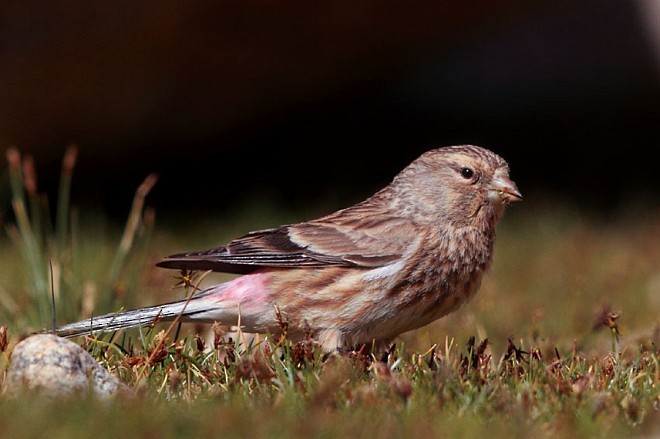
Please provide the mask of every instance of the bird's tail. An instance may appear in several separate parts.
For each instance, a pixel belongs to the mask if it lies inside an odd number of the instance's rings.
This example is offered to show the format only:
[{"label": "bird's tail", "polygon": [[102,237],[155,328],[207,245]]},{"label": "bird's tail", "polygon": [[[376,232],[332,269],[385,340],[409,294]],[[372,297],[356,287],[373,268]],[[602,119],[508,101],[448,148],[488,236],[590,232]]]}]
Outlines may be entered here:
[{"label": "bird's tail", "polygon": [[188,300],[186,299],[154,306],[145,307],[98,316],[74,323],[68,324],[58,327],[55,331],[57,335],[67,338],[88,335],[100,332],[109,332],[121,329],[146,326],[163,321],[174,321],[179,315],[182,321],[211,321],[211,319],[204,318],[204,314],[209,312],[209,303],[204,298],[206,291]]}]

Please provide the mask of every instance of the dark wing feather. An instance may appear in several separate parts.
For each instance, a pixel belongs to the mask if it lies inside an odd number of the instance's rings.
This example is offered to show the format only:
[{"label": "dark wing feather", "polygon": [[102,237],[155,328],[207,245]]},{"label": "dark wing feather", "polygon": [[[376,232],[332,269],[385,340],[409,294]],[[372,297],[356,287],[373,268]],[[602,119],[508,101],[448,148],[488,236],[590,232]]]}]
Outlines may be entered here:
[{"label": "dark wing feather", "polygon": [[[196,270],[206,270],[242,274],[251,272],[261,267],[279,267],[286,268],[340,266],[352,267],[377,267],[389,264],[401,257],[410,241],[414,239],[411,225],[398,217],[353,215],[350,208],[314,221],[253,232],[232,241],[225,246],[204,251],[178,254],[167,257],[156,265],[166,268]],[[396,237],[389,232],[396,229]],[[400,238],[406,235],[410,240]]]},{"label": "dark wing feather", "polygon": [[[319,261],[309,256],[304,248],[290,241],[288,237],[288,225],[277,228],[253,232],[236,239],[224,246],[203,251],[177,254],[167,257],[156,265],[160,267],[193,270],[208,270],[231,273],[244,274],[251,272],[260,267],[269,266],[289,267],[314,266],[324,266],[333,261]],[[341,263],[338,259],[335,264]]]}]

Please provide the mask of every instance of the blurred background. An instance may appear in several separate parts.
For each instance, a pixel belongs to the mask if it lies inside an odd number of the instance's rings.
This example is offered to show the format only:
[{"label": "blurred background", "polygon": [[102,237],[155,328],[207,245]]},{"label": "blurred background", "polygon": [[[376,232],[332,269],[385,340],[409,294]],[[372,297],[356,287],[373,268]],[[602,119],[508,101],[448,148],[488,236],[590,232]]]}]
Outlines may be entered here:
[{"label": "blurred background", "polygon": [[292,210],[325,203],[337,209],[363,198],[389,182],[390,178],[422,152],[432,147],[466,143],[484,145],[509,160],[513,176],[527,200],[547,199],[590,209],[615,210],[631,205],[657,204],[660,176],[654,152],[660,144],[660,7],[658,0],[504,1],[439,2],[435,1],[382,2],[164,1],[150,2],[8,1],[0,6],[0,152],[13,145],[35,157],[41,191],[56,192],[61,157],[68,143],[75,142],[81,150],[73,181],[73,203],[97,208],[111,217],[125,218],[134,190],[149,172],[158,172],[161,178],[147,200],[163,217],[232,210],[254,199]]}]

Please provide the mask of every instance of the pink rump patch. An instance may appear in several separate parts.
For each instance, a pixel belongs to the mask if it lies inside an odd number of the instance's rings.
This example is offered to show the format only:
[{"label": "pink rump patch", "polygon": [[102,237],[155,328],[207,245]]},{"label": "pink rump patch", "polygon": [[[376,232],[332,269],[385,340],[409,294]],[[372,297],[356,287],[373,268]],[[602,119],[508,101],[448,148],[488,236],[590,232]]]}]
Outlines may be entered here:
[{"label": "pink rump patch", "polygon": [[268,302],[269,296],[269,291],[268,287],[272,273],[267,271],[257,271],[255,272],[241,276],[222,285],[222,292],[214,299],[218,302],[225,302],[235,301],[242,307],[248,307],[262,305]]}]

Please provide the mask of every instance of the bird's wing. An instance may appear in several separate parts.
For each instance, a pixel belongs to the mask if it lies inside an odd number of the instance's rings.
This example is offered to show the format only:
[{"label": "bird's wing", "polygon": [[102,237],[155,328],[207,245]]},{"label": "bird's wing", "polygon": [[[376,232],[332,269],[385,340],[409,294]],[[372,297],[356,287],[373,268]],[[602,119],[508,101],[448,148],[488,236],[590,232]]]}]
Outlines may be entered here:
[{"label": "bird's wing", "polygon": [[280,267],[285,268],[339,266],[347,266],[373,268],[386,265],[399,259],[414,239],[414,228],[411,223],[399,217],[382,215],[374,216],[346,216],[347,211],[340,211],[332,215],[313,221],[253,232],[232,241],[224,246],[204,251],[178,254],[167,257],[156,265],[166,268],[197,270],[208,270],[241,274],[249,273],[260,267]]}]

